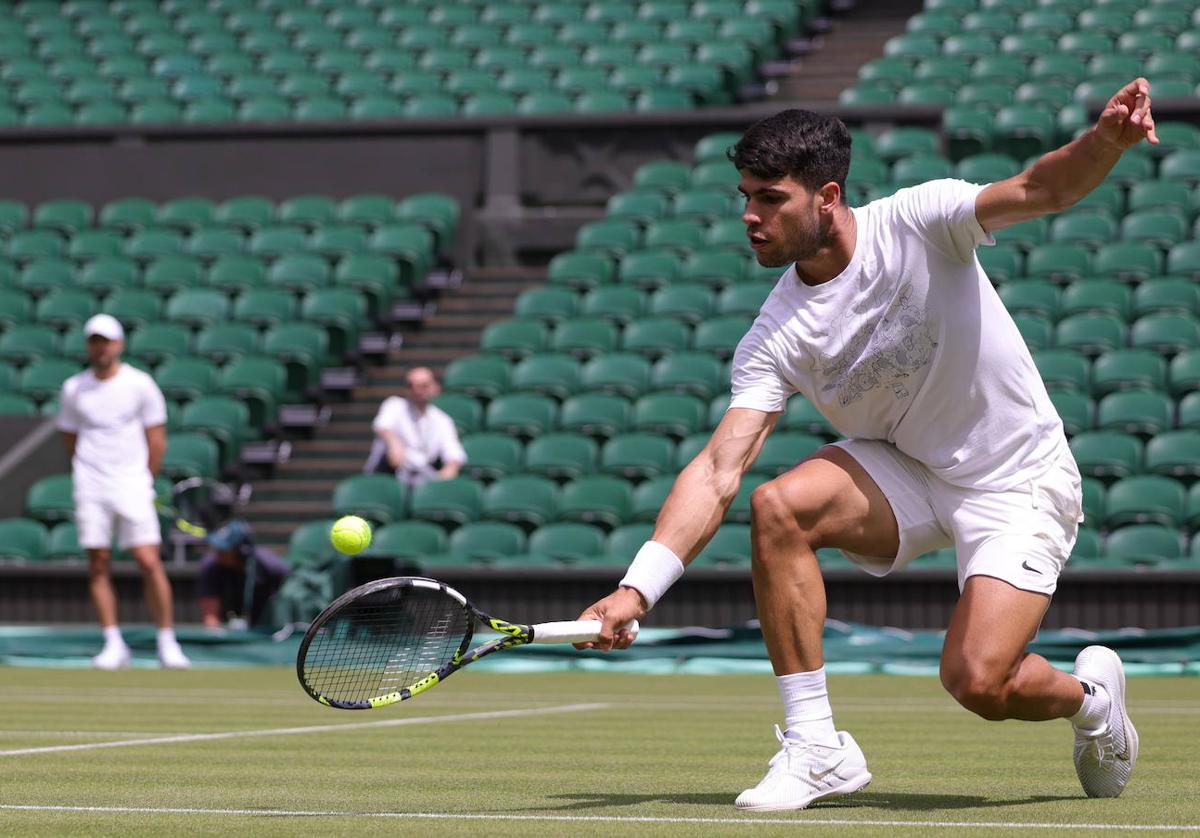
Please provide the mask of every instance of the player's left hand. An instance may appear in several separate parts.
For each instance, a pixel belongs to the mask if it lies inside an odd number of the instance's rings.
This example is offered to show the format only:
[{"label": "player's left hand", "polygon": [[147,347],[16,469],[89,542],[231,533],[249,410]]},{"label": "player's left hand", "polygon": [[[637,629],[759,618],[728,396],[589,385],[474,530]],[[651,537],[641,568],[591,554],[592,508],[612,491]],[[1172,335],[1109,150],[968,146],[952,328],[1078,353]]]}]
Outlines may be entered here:
[{"label": "player's left hand", "polygon": [[1101,138],[1124,150],[1146,138],[1151,144],[1159,144],[1151,111],[1150,84],[1145,78],[1139,77],[1128,84],[1114,95],[1107,103],[1099,118],[1096,128]]}]

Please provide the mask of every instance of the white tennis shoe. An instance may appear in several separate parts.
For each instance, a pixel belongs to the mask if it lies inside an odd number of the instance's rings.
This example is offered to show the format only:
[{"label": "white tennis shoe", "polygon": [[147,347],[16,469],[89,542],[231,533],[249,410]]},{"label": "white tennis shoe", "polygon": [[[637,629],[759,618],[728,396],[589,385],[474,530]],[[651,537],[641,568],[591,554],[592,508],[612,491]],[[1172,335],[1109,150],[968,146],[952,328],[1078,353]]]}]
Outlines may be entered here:
[{"label": "white tennis shoe", "polygon": [[1100,646],[1089,646],[1082,650],[1076,659],[1073,674],[1080,680],[1100,685],[1108,694],[1110,701],[1109,713],[1105,724],[1097,730],[1082,730],[1075,727],[1074,761],[1078,777],[1087,795],[1098,798],[1118,797],[1128,782],[1138,756],[1138,736],[1126,710],[1125,677],[1121,660],[1113,650]]},{"label": "white tennis shoe", "polygon": [[759,784],[742,792],[735,800],[736,808],[753,811],[778,811],[803,809],[818,801],[850,794],[865,787],[872,779],[864,755],[851,735],[843,731],[837,732],[839,743],[836,747],[788,739],[777,725],[774,732],[782,748],[770,759],[768,773]]},{"label": "white tennis shoe", "polygon": [[106,643],[101,652],[92,658],[93,667],[103,670],[116,670],[130,667],[131,653],[129,648],[125,643],[115,642],[113,643]]},{"label": "white tennis shoe", "polygon": [[187,669],[191,667],[191,661],[184,653],[182,649],[178,643],[160,643],[158,647],[158,657],[160,665],[164,668],[169,669]]}]

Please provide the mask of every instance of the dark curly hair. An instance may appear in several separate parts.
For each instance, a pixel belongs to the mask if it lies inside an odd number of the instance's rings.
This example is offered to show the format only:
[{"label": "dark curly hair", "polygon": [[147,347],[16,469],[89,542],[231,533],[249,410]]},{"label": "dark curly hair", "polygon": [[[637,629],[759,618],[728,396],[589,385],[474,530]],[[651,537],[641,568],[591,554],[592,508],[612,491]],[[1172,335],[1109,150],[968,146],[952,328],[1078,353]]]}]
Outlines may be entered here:
[{"label": "dark curly hair", "polygon": [[735,146],[727,151],[727,157],[739,171],[746,170],[758,178],[775,179],[788,175],[810,189],[816,190],[830,182],[836,182],[842,190],[844,200],[845,182],[849,169],[851,153],[851,137],[846,127],[839,119],[800,109],[789,109],[758,121],[749,128]]}]

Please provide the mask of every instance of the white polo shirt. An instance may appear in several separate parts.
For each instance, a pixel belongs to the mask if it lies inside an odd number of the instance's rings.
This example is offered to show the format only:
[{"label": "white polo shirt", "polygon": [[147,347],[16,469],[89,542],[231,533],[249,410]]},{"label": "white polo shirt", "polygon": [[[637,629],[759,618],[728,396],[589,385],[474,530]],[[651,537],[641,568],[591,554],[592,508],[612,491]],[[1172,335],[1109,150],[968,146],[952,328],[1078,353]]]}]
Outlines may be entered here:
[{"label": "white polo shirt", "polygon": [[121,364],[114,376],[100,381],[90,369],[70,377],[63,384],[56,426],[62,431],[77,434],[77,441],[72,463],[74,489],[76,498],[104,498],[153,489],[153,479],[148,466],[148,448],[145,433],[146,428],[164,425],[167,419],[165,401],[161,392],[150,375],[128,364]]},{"label": "white polo shirt", "polygon": [[439,408],[430,403],[422,414],[404,398],[393,396],[384,400],[373,422],[373,428],[376,433],[386,430],[395,434],[406,448],[406,466],[420,469],[440,459],[443,464],[451,462],[465,463],[467,458],[458,436],[457,429],[452,418]]},{"label": "white polo shirt", "polygon": [[789,395],[800,392],[815,405],[839,433],[849,438],[887,440],[953,485],[1003,491],[1038,476],[1065,442],[1062,426],[1026,345],[975,256],[976,245],[994,243],[975,218],[975,199],[984,187],[948,178],[905,189],[853,211],[858,227],[853,257],[842,273],[826,283],[809,287],[798,278],[794,265],[783,274],[737,349],[733,365],[731,406],[781,412]]}]

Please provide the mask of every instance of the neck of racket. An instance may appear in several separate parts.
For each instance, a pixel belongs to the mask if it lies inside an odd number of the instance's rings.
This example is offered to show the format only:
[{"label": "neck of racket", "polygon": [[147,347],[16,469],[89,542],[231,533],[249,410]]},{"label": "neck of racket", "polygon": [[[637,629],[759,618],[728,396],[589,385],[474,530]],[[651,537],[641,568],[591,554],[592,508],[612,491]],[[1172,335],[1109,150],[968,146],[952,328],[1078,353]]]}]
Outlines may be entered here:
[{"label": "neck of racket", "polygon": [[[568,644],[599,641],[602,624],[600,620],[581,620],[579,621],[558,621],[535,624],[530,627],[532,636],[529,642],[535,644]],[[639,623],[635,620],[621,627],[635,637],[640,629]]]}]

